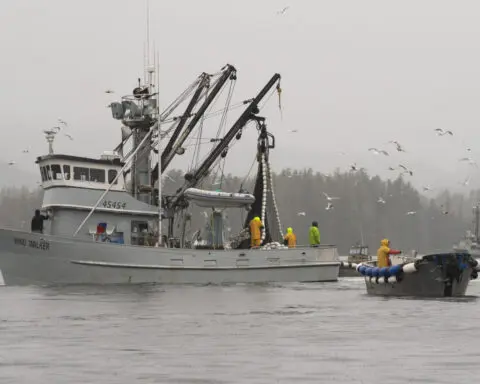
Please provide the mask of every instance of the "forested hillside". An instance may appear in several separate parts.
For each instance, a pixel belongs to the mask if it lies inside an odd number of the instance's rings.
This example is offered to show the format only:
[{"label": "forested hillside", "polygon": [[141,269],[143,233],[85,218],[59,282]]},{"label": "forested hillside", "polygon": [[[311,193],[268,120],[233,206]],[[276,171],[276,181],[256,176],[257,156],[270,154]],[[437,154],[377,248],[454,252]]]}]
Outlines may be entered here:
[{"label": "forested hillside", "polygon": [[[312,220],[318,220],[323,243],[337,244],[341,253],[345,253],[352,244],[363,239],[374,250],[381,239],[386,237],[392,240],[392,246],[407,251],[415,249],[422,253],[435,249],[451,249],[452,244],[459,239],[470,225],[472,219],[471,208],[480,196],[480,191],[473,191],[467,196],[459,195],[450,195],[448,191],[443,191],[434,196],[422,195],[409,184],[406,178],[399,178],[393,181],[386,181],[376,177],[371,178],[363,171],[344,173],[337,172],[328,176],[308,170],[296,171],[287,169],[276,175],[273,180],[283,228],[292,227],[297,235],[298,243],[307,243],[309,226]],[[42,190],[31,191],[26,188],[8,188],[0,191],[0,224],[4,226],[29,229],[29,223],[35,209],[41,206]],[[252,193],[254,178],[243,179],[229,175],[224,178],[221,184],[212,185],[210,180],[205,181],[203,188],[221,189],[227,191],[237,191],[241,186]],[[172,193],[182,184],[182,177],[180,171],[170,171],[164,182],[164,193]],[[238,231],[244,222],[246,211],[230,209],[228,223],[232,233]],[[202,228],[206,220],[203,208],[191,207],[193,216],[191,231]],[[327,200],[323,193],[340,199],[332,201],[335,208],[326,211]],[[407,212],[417,212],[408,216]]]}]

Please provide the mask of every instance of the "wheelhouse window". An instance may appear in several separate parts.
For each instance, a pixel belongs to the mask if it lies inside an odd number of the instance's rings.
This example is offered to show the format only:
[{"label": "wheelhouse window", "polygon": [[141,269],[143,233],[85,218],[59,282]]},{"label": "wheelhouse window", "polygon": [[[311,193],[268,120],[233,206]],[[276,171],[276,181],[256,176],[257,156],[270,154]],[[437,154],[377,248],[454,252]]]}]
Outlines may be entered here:
[{"label": "wheelhouse window", "polygon": [[105,171],[104,169],[90,168],[90,178],[89,180],[94,182],[105,183]]},{"label": "wheelhouse window", "polygon": [[83,167],[73,167],[74,180],[78,180],[85,181],[89,180],[89,168]]},{"label": "wheelhouse window", "polygon": [[55,180],[61,180],[63,179],[61,171],[61,166],[57,164],[52,164],[51,167],[52,179]]},{"label": "wheelhouse window", "polygon": [[48,180],[51,180],[52,179],[52,175],[50,167],[50,165],[46,165],[45,170],[46,168],[46,175]]},{"label": "wheelhouse window", "polygon": [[66,180],[70,180],[70,165],[63,165],[63,169],[64,179]]},{"label": "wheelhouse window", "polygon": [[[108,183],[111,184],[117,175],[117,171],[115,170],[108,170]],[[118,183],[118,179],[117,181],[116,179],[114,184],[116,184]]]},{"label": "wheelhouse window", "polygon": [[40,169],[42,182],[45,182],[47,179],[47,173],[45,167],[46,166],[41,166]]}]

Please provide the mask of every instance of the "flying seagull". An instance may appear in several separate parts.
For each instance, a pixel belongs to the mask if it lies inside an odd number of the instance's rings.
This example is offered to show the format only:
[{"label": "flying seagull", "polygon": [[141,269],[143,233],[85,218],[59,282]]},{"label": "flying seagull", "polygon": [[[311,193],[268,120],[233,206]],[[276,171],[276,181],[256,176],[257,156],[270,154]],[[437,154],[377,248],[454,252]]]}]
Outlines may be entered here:
[{"label": "flying seagull", "polygon": [[448,214],[448,210],[446,209],[445,208],[442,204],[441,207],[441,213],[445,215],[446,215]]},{"label": "flying seagull", "polygon": [[397,141],[391,141],[388,143],[391,143],[395,145],[396,146],[396,150],[399,152],[406,152],[402,145]]},{"label": "flying seagull", "polygon": [[291,7],[287,6],[282,9],[278,11],[277,12],[278,15],[282,15],[286,13],[286,11]]},{"label": "flying seagull", "polygon": [[10,161],[9,160],[8,165],[12,166],[10,165],[15,165],[16,164],[15,161]]},{"label": "flying seagull", "polygon": [[165,177],[172,181],[172,182],[176,182],[176,180],[172,178],[172,177],[167,174],[163,175],[163,177]]},{"label": "flying seagull", "polygon": [[59,124],[61,124],[65,126],[67,126],[67,122],[63,120],[60,118],[57,119],[57,120]]},{"label": "flying seagull", "polygon": [[324,192],[323,193],[325,197],[326,197],[327,201],[331,202],[333,200],[337,200],[341,198],[337,197],[330,197],[329,195]]},{"label": "flying seagull", "polygon": [[69,134],[67,133],[63,134],[71,140],[74,140],[72,136]]},{"label": "flying seagull", "polygon": [[292,129],[294,130],[288,130],[288,132],[292,133],[296,133],[299,131],[296,129]]},{"label": "flying seagull", "polygon": [[436,131],[438,136],[443,136],[447,134],[451,136],[453,136],[453,132],[449,130],[444,130],[440,128],[437,128],[433,131]]},{"label": "flying seagull", "polygon": [[470,176],[468,176],[464,181],[459,183],[460,184],[463,186],[467,186],[468,185],[470,180]]},{"label": "flying seagull", "polygon": [[304,212],[298,212],[297,215],[300,216],[306,216],[306,213]]},{"label": "flying seagull", "polygon": [[389,156],[388,152],[384,150],[380,150],[376,148],[369,148],[368,150],[376,155],[382,154],[386,156]]},{"label": "flying seagull", "polygon": [[328,210],[332,210],[334,207],[332,203],[330,202],[328,202],[327,207],[324,209]]},{"label": "flying seagull", "polygon": [[105,90],[105,93],[108,94],[112,94],[115,92],[113,90],[109,89]]},{"label": "flying seagull", "polygon": [[428,186],[423,186],[422,188],[424,192],[432,191],[432,188]]},{"label": "flying seagull", "polygon": [[29,150],[28,149],[24,149],[23,151],[22,149],[22,153],[29,153]]},{"label": "flying seagull", "polygon": [[377,201],[377,203],[384,204],[386,204],[386,201],[381,197],[379,197]]},{"label": "flying seagull", "polygon": [[405,214],[407,215],[415,215],[416,213],[416,211],[410,211]]},{"label": "flying seagull", "polygon": [[396,169],[396,168],[390,166],[389,168],[388,166],[388,170],[393,171],[397,170]]},{"label": "flying seagull", "polygon": [[471,165],[473,166],[477,166],[477,164],[475,160],[470,158],[471,157],[465,157],[458,160],[461,162],[467,162]]},{"label": "flying seagull", "polygon": [[413,172],[403,165],[402,164],[398,164],[400,165],[398,166],[404,170],[402,173],[407,173],[411,175],[412,176],[413,176]]}]

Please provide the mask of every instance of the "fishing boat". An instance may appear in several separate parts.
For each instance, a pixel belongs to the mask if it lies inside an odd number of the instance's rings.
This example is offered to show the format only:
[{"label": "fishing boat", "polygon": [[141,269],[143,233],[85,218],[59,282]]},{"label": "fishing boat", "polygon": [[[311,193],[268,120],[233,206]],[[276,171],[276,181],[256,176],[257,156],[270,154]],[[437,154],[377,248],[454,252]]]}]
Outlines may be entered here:
[{"label": "fishing boat", "polygon": [[361,277],[361,275],[357,272],[356,268],[358,264],[366,262],[372,261],[372,258],[369,253],[369,246],[358,243],[350,248],[349,253],[347,260],[341,260],[341,263],[339,273],[339,277]]},{"label": "fishing boat", "polygon": [[453,250],[456,252],[467,252],[471,254],[474,258],[480,258],[480,239],[479,235],[480,225],[480,207],[477,203],[473,208],[473,220],[471,229],[467,231],[463,239],[453,246]]},{"label": "fishing boat", "polygon": [[[47,218],[43,233],[34,233],[4,228],[0,230],[0,278],[8,285],[158,283],[205,284],[285,282],[321,282],[337,280],[340,265],[336,246],[286,248],[282,245],[283,233],[275,197],[269,153],[275,146],[275,137],[267,128],[265,117],[259,115],[259,102],[271,91],[280,91],[280,75],[275,73],[256,96],[241,103],[246,108],[227,132],[215,139],[205,159],[184,175],[181,187],[171,195],[162,193],[162,176],[174,157],[185,153],[184,143],[225,85],[236,81],[237,72],[234,66],[228,64],[215,74],[202,73],[165,111],[160,112],[154,66],[148,66],[143,84],[140,80],[132,93],[109,105],[113,118],[122,123],[120,144],[112,151],[106,151],[98,159],[55,153],[53,146],[58,129],[45,130],[49,153],[37,158],[44,194],[41,210]],[[248,124],[255,125],[258,133],[256,147],[258,170],[253,193],[244,190],[233,192],[203,190],[202,184],[218,161],[224,158],[235,141],[239,141]],[[190,208],[195,205],[212,208],[209,233],[205,241],[189,236]],[[228,209],[239,209],[247,212],[243,227],[238,234],[226,240],[223,216]],[[249,222],[256,216],[260,216],[263,224],[261,247],[250,248]],[[171,116],[182,102],[188,105],[178,116]],[[132,143],[131,150],[124,154],[127,141]]]},{"label": "fishing boat", "polygon": [[365,279],[367,293],[371,295],[390,296],[435,297],[456,297],[465,295],[470,280],[477,278],[480,267],[476,259],[468,253],[440,253],[425,255],[419,258],[406,257],[393,260],[391,267],[378,268],[375,262],[362,263],[357,266],[357,270]]}]

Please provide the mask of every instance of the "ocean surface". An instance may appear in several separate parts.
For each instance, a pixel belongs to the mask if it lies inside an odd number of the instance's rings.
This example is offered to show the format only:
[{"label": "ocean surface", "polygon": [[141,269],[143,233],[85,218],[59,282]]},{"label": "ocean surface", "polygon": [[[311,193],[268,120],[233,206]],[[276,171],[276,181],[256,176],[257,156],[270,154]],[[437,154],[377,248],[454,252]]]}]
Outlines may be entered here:
[{"label": "ocean surface", "polygon": [[55,383],[117,383],[206,383],[468,383],[478,381],[480,356],[480,281],[472,281],[466,298],[429,300],[370,297],[366,295],[363,280],[356,278],[342,278],[338,283],[214,286],[106,286],[36,288],[0,287],[0,383],[50,384]]}]

